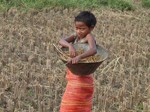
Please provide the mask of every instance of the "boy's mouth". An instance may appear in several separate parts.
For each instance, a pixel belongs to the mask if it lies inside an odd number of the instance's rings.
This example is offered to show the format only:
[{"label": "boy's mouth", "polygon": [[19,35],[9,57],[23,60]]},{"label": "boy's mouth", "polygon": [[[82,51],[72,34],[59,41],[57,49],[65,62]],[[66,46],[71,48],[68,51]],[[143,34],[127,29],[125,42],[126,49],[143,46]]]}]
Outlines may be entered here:
[{"label": "boy's mouth", "polygon": [[83,36],[84,35],[78,34],[78,37],[82,38]]}]

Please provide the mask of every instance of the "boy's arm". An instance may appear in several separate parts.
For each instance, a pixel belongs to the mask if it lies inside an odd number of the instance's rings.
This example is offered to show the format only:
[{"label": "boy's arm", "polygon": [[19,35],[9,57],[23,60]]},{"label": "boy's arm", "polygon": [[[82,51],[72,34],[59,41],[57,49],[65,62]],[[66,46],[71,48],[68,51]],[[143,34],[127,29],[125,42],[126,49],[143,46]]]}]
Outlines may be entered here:
[{"label": "boy's arm", "polygon": [[81,59],[91,56],[97,53],[96,44],[94,37],[90,34],[88,36],[87,34],[87,39],[89,46],[89,50],[88,50],[82,54],[80,55],[79,55]]},{"label": "boy's arm", "polygon": [[87,39],[89,46],[89,50],[88,50],[80,55],[77,56],[73,58],[68,62],[70,63],[71,62],[73,64],[77,63],[82,59],[87,57],[92,56],[97,53],[96,44],[94,39],[93,36],[89,34],[88,36],[87,34]]},{"label": "boy's arm", "polygon": [[68,47],[68,49],[71,45],[70,42],[73,42],[75,40],[75,36],[73,35],[70,36],[66,38],[61,39],[59,42],[60,45],[64,47]]},{"label": "boy's arm", "polygon": [[76,51],[72,44],[70,44],[70,42],[74,42],[75,38],[75,35],[71,35],[71,36],[64,39],[61,39],[59,42],[59,44],[63,47],[68,47],[69,48],[69,52],[71,57],[75,57],[76,55]]}]

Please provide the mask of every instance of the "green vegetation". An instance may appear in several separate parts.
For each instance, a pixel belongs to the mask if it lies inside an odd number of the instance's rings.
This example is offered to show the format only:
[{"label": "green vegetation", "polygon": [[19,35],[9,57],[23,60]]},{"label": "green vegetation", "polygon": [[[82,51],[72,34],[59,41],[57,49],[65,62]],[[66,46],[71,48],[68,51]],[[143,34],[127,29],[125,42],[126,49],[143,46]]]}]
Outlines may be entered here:
[{"label": "green vegetation", "polygon": [[108,7],[109,5],[112,9],[113,8],[121,10],[133,10],[134,8],[131,0],[108,0]]},{"label": "green vegetation", "polygon": [[150,8],[150,0],[142,0],[142,6],[145,7]]},{"label": "green vegetation", "polygon": [[[12,7],[16,7],[20,9],[32,9],[30,8],[37,9],[42,9],[46,7],[62,7],[67,8],[71,7],[76,8],[96,8],[103,7],[103,6],[112,8],[122,10],[122,11],[125,10],[134,10],[135,8],[135,6],[133,4],[133,0],[0,0],[0,10],[6,10]],[[142,0],[142,6],[146,7],[150,7],[150,0]]]},{"label": "green vegetation", "polygon": [[35,8],[36,9],[41,9],[45,7],[62,7],[66,8],[70,7],[77,8],[75,7],[84,8],[95,8],[99,7],[106,6],[113,8],[115,8],[123,10],[131,10],[133,9],[133,5],[132,4],[130,0],[130,2],[126,0],[0,0],[0,9],[9,9],[11,7],[15,7],[23,9]]}]

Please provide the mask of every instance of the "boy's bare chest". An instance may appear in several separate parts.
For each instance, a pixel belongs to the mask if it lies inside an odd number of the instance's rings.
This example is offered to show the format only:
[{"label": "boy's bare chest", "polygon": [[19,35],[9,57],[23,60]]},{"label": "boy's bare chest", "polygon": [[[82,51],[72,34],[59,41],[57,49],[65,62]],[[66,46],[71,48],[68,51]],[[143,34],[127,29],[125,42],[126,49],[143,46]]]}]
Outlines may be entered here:
[{"label": "boy's bare chest", "polygon": [[87,43],[88,41],[86,37],[85,38],[81,38],[83,39],[76,38],[75,43]]}]

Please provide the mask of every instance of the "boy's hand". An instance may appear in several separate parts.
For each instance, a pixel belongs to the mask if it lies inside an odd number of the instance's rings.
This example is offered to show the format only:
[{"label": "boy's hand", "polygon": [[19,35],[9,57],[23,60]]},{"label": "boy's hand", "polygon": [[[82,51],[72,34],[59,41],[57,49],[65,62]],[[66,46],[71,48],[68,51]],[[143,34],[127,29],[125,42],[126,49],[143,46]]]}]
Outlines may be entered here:
[{"label": "boy's hand", "polygon": [[75,57],[76,55],[76,51],[74,47],[70,44],[69,48],[69,52],[71,57]]},{"label": "boy's hand", "polygon": [[74,64],[78,63],[81,59],[80,55],[77,56],[71,59],[71,63]]}]

